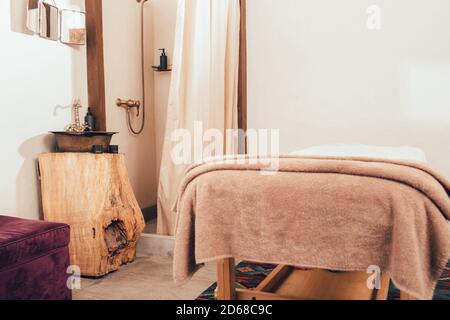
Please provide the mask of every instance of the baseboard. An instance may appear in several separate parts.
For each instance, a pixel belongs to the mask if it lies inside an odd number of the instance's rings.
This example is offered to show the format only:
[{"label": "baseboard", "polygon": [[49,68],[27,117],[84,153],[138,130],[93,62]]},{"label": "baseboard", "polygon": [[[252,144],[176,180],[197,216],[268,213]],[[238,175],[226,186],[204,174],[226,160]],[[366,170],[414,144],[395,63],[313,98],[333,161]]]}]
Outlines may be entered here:
[{"label": "baseboard", "polygon": [[[152,256],[173,257],[174,247],[175,242],[174,237],[164,236],[153,234],[142,234],[140,239],[138,243],[137,254],[141,257]],[[153,206],[142,210],[146,223],[157,218],[157,206]]]},{"label": "baseboard", "polygon": [[157,218],[157,207],[156,205],[154,206],[142,209],[142,211],[144,218],[146,222],[153,220]]},{"label": "baseboard", "polygon": [[138,243],[137,253],[139,257],[157,256],[164,257],[168,257],[172,258],[174,253],[175,240],[174,237],[164,236],[149,234],[143,234],[140,239]]}]

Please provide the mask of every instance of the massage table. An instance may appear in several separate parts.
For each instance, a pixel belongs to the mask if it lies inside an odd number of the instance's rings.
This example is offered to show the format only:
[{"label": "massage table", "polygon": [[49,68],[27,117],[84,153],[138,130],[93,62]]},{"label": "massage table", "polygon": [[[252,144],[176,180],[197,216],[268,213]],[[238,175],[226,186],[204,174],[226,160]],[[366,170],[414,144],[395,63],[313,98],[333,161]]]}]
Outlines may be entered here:
[{"label": "massage table", "polygon": [[[205,263],[217,260],[217,299],[222,300],[386,300],[391,280],[401,289],[401,300],[431,299],[434,287],[450,256],[450,229],[447,221],[450,216],[450,185],[447,180],[426,166],[420,152],[403,157],[383,155],[366,157],[362,154],[336,157],[325,152],[316,157],[305,150],[293,155],[280,158],[280,173],[264,178],[261,164],[236,158],[219,161],[215,160],[194,165],[188,170],[182,186],[176,208],[177,218],[174,276],[176,283],[184,283]],[[235,266],[236,259],[277,264],[273,272],[255,289],[235,289]],[[380,287],[369,290],[368,282],[372,274],[367,271],[371,265],[380,266]],[[273,193],[274,199],[271,204],[271,185],[282,190],[281,196]],[[296,201],[300,215],[288,204]],[[283,211],[277,211],[277,206],[286,206],[286,218]],[[239,237],[229,229],[238,229]],[[326,204],[331,199],[337,203]],[[367,201],[373,201],[373,205],[368,205]],[[254,197],[260,192],[261,198]]]}]

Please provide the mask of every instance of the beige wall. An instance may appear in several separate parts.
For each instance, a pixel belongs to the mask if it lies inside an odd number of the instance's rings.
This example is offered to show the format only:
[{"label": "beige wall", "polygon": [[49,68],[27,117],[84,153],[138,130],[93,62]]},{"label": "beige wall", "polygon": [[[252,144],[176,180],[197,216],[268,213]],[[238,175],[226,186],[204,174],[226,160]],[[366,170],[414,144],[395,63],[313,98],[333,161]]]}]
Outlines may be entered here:
[{"label": "beige wall", "polygon": [[[108,130],[121,132],[114,140],[127,155],[127,163],[131,181],[138,200],[142,208],[147,208],[156,204],[157,184],[165,129],[167,108],[171,76],[171,72],[159,73],[153,72],[151,66],[159,64],[159,48],[165,48],[171,65],[173,51],[177,8],[177,0],[151,0],[145,4],[145,59],[146,65],[145,72],[147,85],[147,117],[146,128],[143,135],[136,137],[128,133],[124,109],[115,108],[114,100],[119,97],[123,98],[142,99],[140,53],[140,6],[133,1],[121,1],[104,1],[104,40],[107,114]],[[134,124],[138,128],[139,120]]]},{"label": "beige wall", "polygon": [[[103,1],[104,46],[107,122],[107,130],[121,132],[114,138],[113,143],[120,146],[121,152],[125,153],[130,180],[139,203],[142,208],[147,208],[156,204],[156,180],[154,122],[153,85],[153,72],[151,68],[153,54],[152,33],[152,20],[148,9],[146,9],[145,22],[145,48],[146,66],[145,70],[147,95],[147,103],[146,107],[147,116],[145,130],[140,136],[134,136],[128,130],[126,119],[126,113],[124,109],[116,107],[115,102],[117,98],[142,100],[141,65],[140,32],[140,5],[133,1]],[[141,118],[135,120],[134,127],[139,129]]]},{"label": "beige wall", "polygon": [[[345,142],[395,146],[410,145],[422,148],[426,153],[432,165],[450,176],[450,40],[450,2],[446,0],[425,1],[421,0],[339,0],[248,0],[249,82],[249,127],[264,128],[281,128],[281,148],[285,153],[313,145]],[[375,3],[382,8],[382,30],[370,32],[366,27],[367,7]]]},{"label": "beige wall", "polygon": [[[29,34],[25,29],[26,0],[1,0],[0,5],[0,99],[3,113],[0,117],[1,166],[0,171],[0,214],[30,218],[40,218],[40,205],[35,161],[37,153],[50,151],[54,140],[45,133],[52,130],[62,130],[71,121],[71,111],[64,106],[70,106],[74,98],[81,98],[84,105],[87,103],[85,47],[72,48],[60,43],[43,39]],[[81,4],[80,0],[74,1],[57,1],[60,6]]]},{"label": "beige wall", "polygon": [[[174,48],[176,20],[177,16],[177,0],[151,0],[149,7],[149,13],[151,13],[153,41],[153,46],[155,49],[151,58],[154,65],[159,65],[159,57],[160,53],[157,49],[162,48],[166,48],[169,59],[171,65]],[[154,73],[154,104],[156,149],[155,147],[156,161],[156,178],[159,179],[159,173],[166,123],[166,114],[167,110],[171,76],[169,71],[164,73]]]}]

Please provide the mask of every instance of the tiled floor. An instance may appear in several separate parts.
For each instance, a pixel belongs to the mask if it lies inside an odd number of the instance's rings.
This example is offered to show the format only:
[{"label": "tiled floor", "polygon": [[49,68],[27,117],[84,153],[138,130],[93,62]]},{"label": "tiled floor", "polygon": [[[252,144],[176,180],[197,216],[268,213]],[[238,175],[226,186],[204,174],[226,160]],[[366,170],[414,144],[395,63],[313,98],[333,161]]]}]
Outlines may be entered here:
[{"label": "tiled floor", "polygon": [[[143,236],[139,245],[138,252],[140,255],[134,263],[124,266],[118,271],[100,279],[82,279],[81,286],[81,290],[74,290],[74,300],[194,300],[216,280],[216,267],[214,263],[206,266],[198,272],[190,282],[183,286],[178,287],[174,284],[172,276],[173,246],[172,239],[155,236]],[[156,233],[156,219],[148,222],[144,233],[152,234]]]},{"label": "tiled floor", "polygon": [[140,257],[132,264],[123,267],[118,271],[98,280],[82,279],[82,289],[74,291],[74,300],[193,300],[196,298],[215,281],[215,264],[208,265],[197,273],[193,280],[181,287],[175,286],[172,279],[172,259],[167,257]]}]

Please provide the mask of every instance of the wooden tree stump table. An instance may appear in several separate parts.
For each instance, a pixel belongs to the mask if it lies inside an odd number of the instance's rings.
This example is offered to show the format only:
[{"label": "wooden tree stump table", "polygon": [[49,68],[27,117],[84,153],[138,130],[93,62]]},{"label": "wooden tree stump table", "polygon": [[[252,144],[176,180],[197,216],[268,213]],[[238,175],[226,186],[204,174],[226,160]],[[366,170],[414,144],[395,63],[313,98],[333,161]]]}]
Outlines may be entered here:
[{"label": "wooden tree stump table", "polygon": [[44,217],[47,221],[66,223],[71,226],[71,235],[70,252],[72,265],[80,267],[82,276],[99,277],[119,269],[121,265],[134,261],[136,254],[137,242],[145,226],[143,215],[132,190],[125,164],[124,154],[103,154],[97,155],[85,153],[49,153],[39,155],[39,167]]}]

